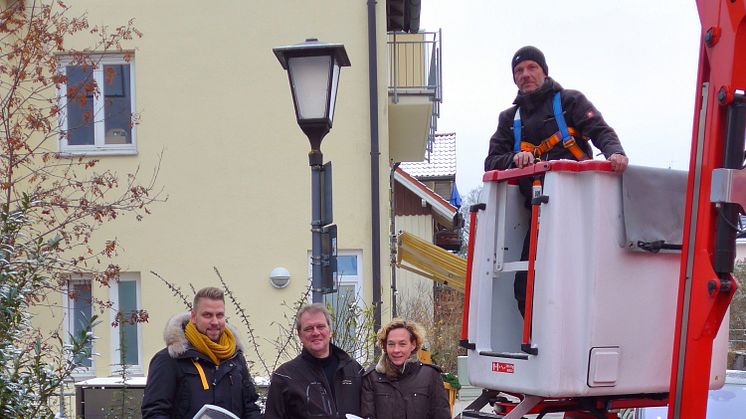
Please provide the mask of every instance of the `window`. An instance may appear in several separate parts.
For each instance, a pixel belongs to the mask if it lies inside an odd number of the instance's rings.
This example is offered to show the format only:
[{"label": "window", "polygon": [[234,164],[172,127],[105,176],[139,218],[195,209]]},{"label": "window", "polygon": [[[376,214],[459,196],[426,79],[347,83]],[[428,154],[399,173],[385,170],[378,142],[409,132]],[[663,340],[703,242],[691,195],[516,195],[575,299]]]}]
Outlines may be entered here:
[{"label": "window", "polygon": [[357,281],[357,277],[359,276],[358,265],[358,255],[343,254],[339,254],[337,260],[337,269],[340,276],[343,277],[342,280],[349,281]]},{"label": "window", "polygon": [[[330,305],[335,312],[345,312],[344,308],[352,304],[362,307],[361,293],[362,291],[362,276],[359,268],[361,257],[360,252],[339,251],[337,258],[337,272],[338,276],[336,286],[338,292],[324,295],[324,302]],[[309,282],[310,284],[312,268],[309,256]]]},{"label": "window", "polygon": [[333,314],[333,329],[335,334],[334,343],[351,354],[358,356],[366,349],[361,346],[365,341],[364,335],[365,307],[362,297],[362,252],[356,251],[347,251],[339,250],[337,258],[337,269],[338,273],[337,284],[337,292],[323,295],[323,300]]},{"label": "window", "polygon": [[[66,343],[70,343],[71,339],[71,335],[76,336],[82,332],[90,322],[93,314],[92,305],[92,296],[91,279],[83,276],[68,280],[67,287],[63,302],[64,311],[65,339]],[[79,376],[85,376],[92,375],[93,371],[93,361],[91,356],[86,356],[83,354],[77,354],[75,361],[82,365],[74,371],[74,375]],[[92,343],[89,343],[87,346],[89,354],[93,353]]]},{"label": "window", "polygon": [[[350,304],[354,304],[357,308],[355,310],[364,308],[362,297],[362,252],[358,251],[351,251],[339,250],[337,257],[337,274],[338,274],[336,286],[337,292],[323,295],[324,303],[330,306],[335,313],[340,312],[349,312],[349,310],[344,310],[345,307],[349,308]],[[310,287],[312,278],[312,271],[311,256],[309,251],[308,258],[308,282]]]},{"label": "window", "polygon": [[135,102],[134,95],[134,67],[131,55],[119,54],[89,56],[91,62],[81,63],[74,61],[72,57],[64,57],[60,59],[60,72],[67,77],[67,83],[59,88],[61,122],[62,132],[60,148],[62,152],[74,154],[102,155],[109,154],[136,154],[135,132],[133,120]]},{"label": "window", "polygon": [[111,318],[112,323],[117,322],[117,316],[120,316],[119,326],[112,328],[112,352],[111,363],[113,367],[114,373],[120,372],[122,364],[126,365],[131,374],[142,374],[140,324],[132,321],[134,315],[140,308],[140,280],[139,273],[121,273],[118,281],[110,287],[110,299],[113,304]]}]

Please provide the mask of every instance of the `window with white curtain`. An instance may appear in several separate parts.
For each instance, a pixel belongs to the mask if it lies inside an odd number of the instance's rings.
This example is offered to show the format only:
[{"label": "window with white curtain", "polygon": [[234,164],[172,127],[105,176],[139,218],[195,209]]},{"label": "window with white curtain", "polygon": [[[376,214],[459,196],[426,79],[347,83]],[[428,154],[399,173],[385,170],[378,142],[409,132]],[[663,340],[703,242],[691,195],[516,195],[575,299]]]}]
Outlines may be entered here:
[{"label": "window with white curtain", "polygon": [[134,84],[134,57],[130,54],[102,54],[89,56],[90,60],[84,64],[78,63],[71,57],[61,57],[59,72],[67,77],[66,83],[60,85],[58,93],[60,100],[60,124],[63,134],[60,140],[60,151],[70,154],[102,155],[136,154],[136,138],[134,126],[135,105]]}]

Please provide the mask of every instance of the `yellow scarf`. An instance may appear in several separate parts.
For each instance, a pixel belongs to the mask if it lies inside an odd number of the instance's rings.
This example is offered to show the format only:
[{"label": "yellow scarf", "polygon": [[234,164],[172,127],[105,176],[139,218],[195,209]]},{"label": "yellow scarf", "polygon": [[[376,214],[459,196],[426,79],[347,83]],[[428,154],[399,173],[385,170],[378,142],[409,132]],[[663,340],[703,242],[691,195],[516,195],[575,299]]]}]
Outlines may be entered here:
[{"label": "yellow scarf", "polygon": [[185,328],[185,334],[187,339],[193,348],[210,357],[210,358],[215,365],[219,365],[219,361],[232,357],[236,350],[236,343],[235,338],[231,331],[226,327],[217,342],[213,342],[208,336],[198,331],[195,324],[190,319]]}]

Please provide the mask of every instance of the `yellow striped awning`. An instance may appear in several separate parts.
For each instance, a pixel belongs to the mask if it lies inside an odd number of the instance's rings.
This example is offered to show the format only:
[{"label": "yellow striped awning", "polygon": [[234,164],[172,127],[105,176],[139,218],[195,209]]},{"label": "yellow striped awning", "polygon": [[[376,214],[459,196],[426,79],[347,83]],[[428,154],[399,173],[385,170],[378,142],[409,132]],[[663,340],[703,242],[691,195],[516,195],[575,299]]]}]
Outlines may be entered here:
[{"label": "yellow striped awning", "polygon": [[412,234],[405,232],[400,232],[397,238],[398,249],[397,254],[397,266],[446,285],[463,292],[465,287],[466,267],[466,260]]}]

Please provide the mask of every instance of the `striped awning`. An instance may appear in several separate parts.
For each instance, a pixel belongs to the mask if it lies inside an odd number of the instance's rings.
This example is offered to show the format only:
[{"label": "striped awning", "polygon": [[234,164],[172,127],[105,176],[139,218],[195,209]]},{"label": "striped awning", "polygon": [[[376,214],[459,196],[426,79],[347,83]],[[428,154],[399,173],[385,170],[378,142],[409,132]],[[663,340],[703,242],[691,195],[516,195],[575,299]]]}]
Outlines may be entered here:
[{"label": "striped awning", "polygon": [[466,267],[466,260],[410,233],[400,232],[397,238],[398,249],[397,254],[397,266],[446,285],[463,292],[465,287]]}]

